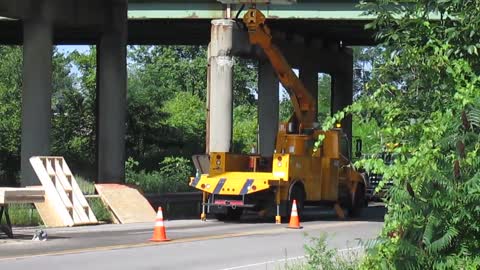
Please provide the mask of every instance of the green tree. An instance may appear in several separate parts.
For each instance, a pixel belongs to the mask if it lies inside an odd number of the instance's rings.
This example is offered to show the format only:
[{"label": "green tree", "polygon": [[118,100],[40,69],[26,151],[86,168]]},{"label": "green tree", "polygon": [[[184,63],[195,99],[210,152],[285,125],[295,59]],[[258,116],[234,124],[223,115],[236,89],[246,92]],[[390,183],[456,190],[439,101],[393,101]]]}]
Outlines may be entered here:
[{"label": "green tree", "polygon": [[235,63],[233,73],[233,84],[234,106],[236,106],[248,104],[253,105],[255,102],[255,94],[258,90],[257,89],[257,85],[258,77],[257,68],[258,64],[250,59],[235,58]]},{"label": "green tree", "polygon": [[[21,106],[22,68],[22,51],[21,47],[15,46],[0,46],[0,80],[0,171],[0,179],[6,179],[6,182],[1,182],[0,185],[6,185],[11,186],[17,184],[16,181],[20,167]],[[3,174],[4,178],[1,177]]]},{"label": "green tree", "polygon": [[[73,169],[93,167],[95,160],[95,128],[96,124],[95,120],[96,80],[96,52],[94,47],[92,46],[89,51],[82,53],[75,51],[68,55],[56,51],[53,60],[53,92],[52,105],[53,109],[52,128],[52,154],[63,156],[72,164]],[[80,74],[76,75],[71,72],[74,65]]]},{"label": "green tree", "polygon": [[[167,156],[176,155],[182,155],[190,157],[193,153],[204,152],[204,144],[205,122],[202,118],[202,114],[205,114],[206,84],[206,71],[207,61],[205,48],[201,46],[132,46],[129,51],[129,79],[127,129],[127,154],[140,162],[144,168],[151,170],[158,168],[159,161]],[[194,119],[186,111],[194,113]],[[186,98],[187,103],[183,103],[182,98]]]},{"label": "green tree", "polygon": [[238,106],[234,108],[233,117],[233,147],[235,152],[242,153],[251,153],[252,147],[256,148],[257,146],[258,123],[257,119],[258,119],[257,107],[254,105],[244,104]]},{"label": "green tree", "polygon": [[321,123],[328,117],[331,115],[331,93],[332,89],[331,84],[331,76],[330,76],[326,74],[320,74],[318,81],[318,122]]},{"label": "green tree", "polygon": [[206,107],[204,102],[196,95],[186,92],[178,92],[173,99],[166,101],[163,111],[168,115],[164,124],[181,131],[180,138],[179,138],[184,146],[182,148],[183,155],[190,156],[193,154],[203,152],[205,148],[206,122]]},{"label": "green tree", "polygon": [[292,102],[291,102],[287,92],[285,89],[281,89],[280,91],[280,95],[279,114],[279,118],[281,122],[285,122],[289,120],[293,113],[293,107]]},{"label": "green tree", "polygon": [[[202,46],[133,46],[129,51],[130,62],[129,66],[128,121],[127,142],[129,154],[141,163],[151,169],[155,168],[160,160],[166,156],[181,155],[189,158],[193,154],[204,152],[205,147],[206,87],[207,58],[206,48]],[[255,104],[256,80],[256,64],[250,60],[235,59],[233,88],[234,92],[234,106]],[[256,130],[247,137],[246,133],[242,133],[240,140],[250,140],[241,144],[248,144],[256,139]],[[250,117],[241,121],[240,126],[248,120],[257,121]]]},{"label": "green tree", "polygon": [[371,14],[378,18],[368,25],[376,29],[383,48],[382,57],[384,62],[374,65],[373,78],[367,85],[363,97],[343,112],[336,114],[323,128],[327,128],[348,112],[366,121],[374,121],[378,124],[380,136],[387,142],[396,143],[397,147],[386,149],[398,155],[393,165],[387,166],[379,159],[364,159],[356,164],[372,171],[383,174],[384,181],[393,180],[394,186],[389,190],[384,227],[380,236],[371,246],[362,267],[366,269],[478,269],[480,265],[480,170],[480,64],[478,55],[480,19],[478,1],[444,1],[423,0],[400,5],[395,1],[375,1],[365,4]]},{"label": "green tree", "polygon": [[[0,81],[0,142],[0,169],[9,181],[6,185],[17,185],[15,181],[18,177],[20,163],[21,117],[22,66],[23,57],[22,54],[22,48],[18,46],[0,46],[0,72],[1,76]],[[56,48],[54,48],[53,55],[52,104],[53,118],[52,139],[52,152],[56,154],[56,150],[63,148],[59,145],[63,142],[59,135],[64,136],[69,128],[64,125],[56,125],[59,116],[58,112],[59,108],[64,107],[64,103],[66,94],[74,90],[74,79],[70,73],[70,59]]]}]

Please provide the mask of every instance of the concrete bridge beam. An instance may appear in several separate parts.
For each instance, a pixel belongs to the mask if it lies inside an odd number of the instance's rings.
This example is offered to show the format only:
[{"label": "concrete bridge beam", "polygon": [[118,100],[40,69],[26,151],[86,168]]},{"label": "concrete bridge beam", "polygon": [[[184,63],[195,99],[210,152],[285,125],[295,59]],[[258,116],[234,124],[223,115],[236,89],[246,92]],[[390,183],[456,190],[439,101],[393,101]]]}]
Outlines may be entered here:
[{"label": "concrete bridge beam", "polygon": [[259,136],[259,147],[258,151],[261,156],[268,157],[272,157],[275,147],[275,141],[278,130],[279,120],[279,81],[273,68],[269,61],[260,61],[258,68],[258,114]]},{"label": "concrete bridge beam", "polygon": [[[36,185],[40,183],[29,162],[30,156],[48,155],[50,151],[51,110],[52,78],[52,58],[53,28],[50,19],[40,12],[36,15],[23,21],[23,78],[22,101],[21,168],[21,186]],[[44,5],[39,8],[46,8]]]},{"label": "concrete bridge beam", "polygon": [[97,66],[97,109],[98,113],[97,118],[97,162],[98,170],[97,181],[101,183],[114,183],[116,182],[123,183],[125,178],[125,150],[127,91],[127,9],[127,1],[111,1],[111,8],[105,11],[105,19],[104,28],[98,43]]}]

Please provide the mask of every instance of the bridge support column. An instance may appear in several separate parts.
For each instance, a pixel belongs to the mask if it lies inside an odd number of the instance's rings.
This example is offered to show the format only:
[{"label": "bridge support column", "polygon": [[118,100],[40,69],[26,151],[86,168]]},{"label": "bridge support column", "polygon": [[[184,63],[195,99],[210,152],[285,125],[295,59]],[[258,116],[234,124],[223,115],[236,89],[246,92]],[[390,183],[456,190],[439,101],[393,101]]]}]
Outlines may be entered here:
[{"label": "bridge support column", "polygon": [[30,156],[48,155],[50,151],[51,109],[52,67],[52,51],[53,29],[50,21],[45,13],[46,5],[41,5],[36,16],[23,21],[23,80],[22,103],[22,114],[21,155],[21,186],[38,185],[39,181],[29,162]]},{"label": "bridge support column", "polygon": [[233,94],[233,66],[234,62],[231,53],[232,50],[233,30],[234,21],[229,19],[212,20],[211,35],[211,41],[209,47],[209,65],[208,102],[207,106],[208,114],[207,120],[208,132],[207,152],[230,152],[232,143]]},{"label": "bridge support column", "polygon": [[[342,67],[342,71],[337,72],[332,75],[332,113],[335,113],[352,104],[353,100],[353,58],[352,51],[346,47],[342,49],[341,59],[338,60]],[[347,115],[342,122],[342,128],[347,135],[351,143],[352,133],[352,117]]]},{"label": "bridge support column", "polygon": [[98,170],[97,181],[101,183],[107,182],[112,183],[116,182],[120,183],[124,182],[125,176],[125,150],[126,116],[127,74],[126,57],[127,35],[127,1],[111,1],[111,8],[105,11],[105,20],[104,31],[101,36],[97,48],[98,50],[97,59],[98,70],[97,89],[97,162]]},{"label": "bridge support column", "polygon": [[258,114],[259,136],[259,147],[258,151],[261,156],[269,157],[272,156],[275,148],[275,141],[278,130],[279,120],[279,81],[269,61],[265,62],[260,62],[258,69]]},{"label": "bridge support column", "polygon": [[302,81],[304,85],[313,97],[315,101],[315,115],[319,114],[318,113],[318,72],[316,68],[314,63],[313,63],[309,60],[304,58],[302,62],[301,63],[299,71],[299,77],[301,81]]}]

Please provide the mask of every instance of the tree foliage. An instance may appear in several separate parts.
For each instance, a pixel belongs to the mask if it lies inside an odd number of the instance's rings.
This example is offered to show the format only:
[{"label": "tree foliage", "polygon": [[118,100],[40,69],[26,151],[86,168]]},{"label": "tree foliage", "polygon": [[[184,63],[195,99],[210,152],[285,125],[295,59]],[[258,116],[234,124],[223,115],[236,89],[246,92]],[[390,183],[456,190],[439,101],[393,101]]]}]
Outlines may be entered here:
[{"label": "tree foliage", "polygon": [[0,176],[3,175],[6,181],[0,181],[0,185],[15,185],[15,183],[20,165],[20,156],[21,104],[21,81],[22,51],[20,47],[16,47],[0,46],[0,73],[0,163]]},{"label": "tree foliage", "polygon": [[368,2],[365,7],[378,18],[368,25],[376,29],[383,48],[382,60],[375,64],[371,81],[366,85],[365,94],[354,104],[328,121],[324,127],[328,127],[348,112],[365,121],[375,121],[379,128],[379,135],[393,146],[386,150],[398,155],[393,165],[387,166],[379,159],[363,159],[356,165],[384,175],[384,182],[393,180],[394,186],[389,190],[384,228],[378,239],[371,244],[367,257],[363,264],[363,269],[478,269],[480,265],[480,119],[478,115],[480,108],[480,75],[478,54],[480,21],[478,1],[442,1],[424,0],[403,4],[385,0]]},{"label": "tree foliage", "polygon": [[[21,128],[21,104],[22,82],[22,65],[23,59],[21,46],[0,46],[0,80],[0,176],[4,176],[8,181],[1,184],[11,185],[16,185],[20,166]],[[63,125],[64,123],[58,121],[59,117],[58,110],[65,105],[59,105],[66,103],[66,97],[73,88],[74,79],[70,73],[70,58],[60,52],[54,47],[53,56],[52,100],[53,124],[52,140],[54,141],[53,145],[57,145],[57,139],[60,136],[67,136],[71,129]],[[68,144],[68,138],[64,137],[62,141]]]},{"label": "tree foliage", "polygon": [[[53,67],[53,86],[52,108],[53,112],[52,121],[52,130],[51,151],[53,155],[64,156],[69,162],[74,164],[74,168],[81,167],[90,167],[94,165],[95,157],[96,125],[95,121],[96,79],[96,55],[95,48],[91,47],[89,53],[83,53],[75,52],[69,55],[58,51],[54,54]],[[78,67],[79,77],[72,73],[73,66]]]},{"label": "tree foliage", "polygon": [[[140,162],[136,169],[148,172],[162,169],[161,161],[170,156],[189,158],[193,154],[201,153],[205,150],[206,84],[207,61],[206,46],[129,46],[128,51],[128,78],[126,151],[128,156]],[[75,51],[70,54],[55,48],[53,58],[53,79],[51,149],[51,154],[65,156],[73,170],[88,178],[95,176],[96,143],[96,88],[97,78],[96,49],[94,45],[87,50]],[[21,111],[22,51],[21,47],[1,46],[0,51],[0,100],[1,104],[0,109],[0,171],[7,171],[15,178],[19,170],[20,154]],[[235,152],[249,153],[257,143],[258,124],[257,119],[257,63],[251,60],[235,58],[233,89],[234,93],[233,140],[233,148]],[[319,119],[323,121],[330,113],[330,93],[331,83],[329,75],[321,75],[319,79]],[[280,107],[282,118],[287,119],[293,112],[290,100],[283,98]]]}]

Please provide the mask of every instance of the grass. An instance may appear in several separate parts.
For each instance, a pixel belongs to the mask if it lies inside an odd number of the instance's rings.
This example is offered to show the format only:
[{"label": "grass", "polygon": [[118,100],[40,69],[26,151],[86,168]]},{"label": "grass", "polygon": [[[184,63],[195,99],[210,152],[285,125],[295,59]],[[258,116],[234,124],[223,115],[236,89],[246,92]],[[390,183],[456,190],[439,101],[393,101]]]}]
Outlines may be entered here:
[{"label": "grass", "polygon": [[[96,197],[87,197],[87,201],[91,208],[98,221],[109,223],[113,222],[112,221],[112,217],[110,212],[106,206],[100,198]],[[82,191],[83,195],[91,195],[95,194],[95,187],[93,182],[89,181],[84,178],[80,176],[75,176],[77,183]]]},{"label": "grass", "polygon": [[112,223],[112,216],[110,212],[105,205],[101,199],[102,198],[95,197],[91,197],[93,198],[87,198],[87,200],[90,206],[98,221],[100,221],[108,223]]},{"label": "grass", "polygon": [[95,194],[95,187],[93,182],[89,181],[84,178],[80,176],[75,176],[75,178],[79,187],[84,195],[90,195]]},{"label": "grass", "polygon": [[36,226],[43,225],[43,221],[35,208],[33,204],[13,204],[9,206],[9,214],[12,225],[19,226]]}]

